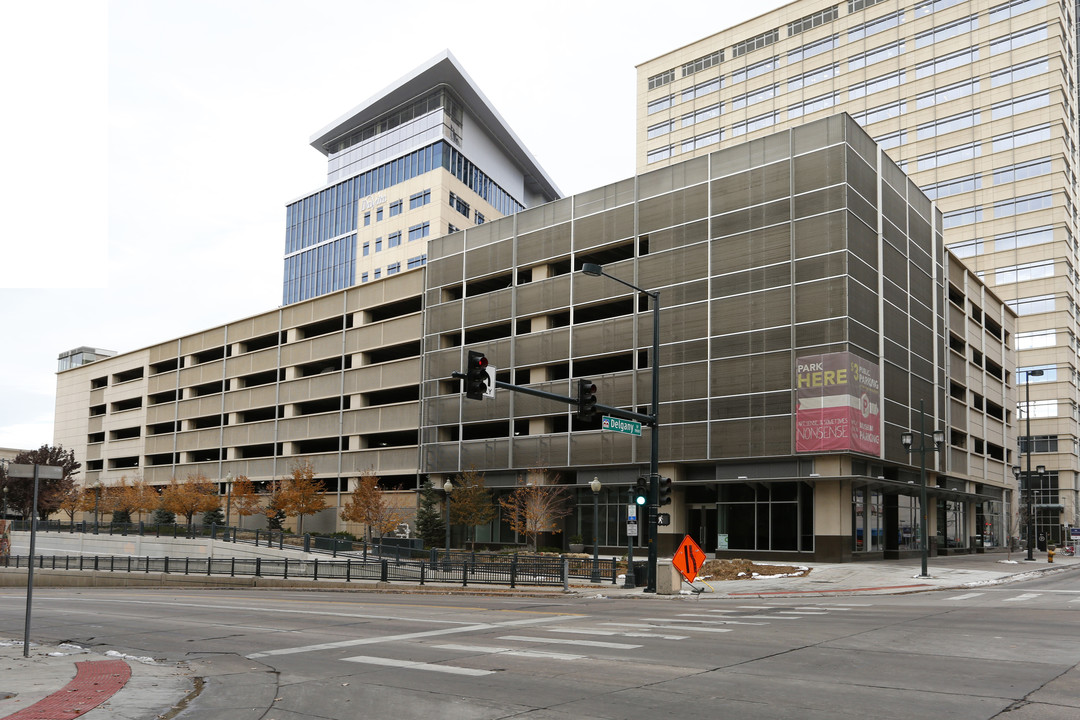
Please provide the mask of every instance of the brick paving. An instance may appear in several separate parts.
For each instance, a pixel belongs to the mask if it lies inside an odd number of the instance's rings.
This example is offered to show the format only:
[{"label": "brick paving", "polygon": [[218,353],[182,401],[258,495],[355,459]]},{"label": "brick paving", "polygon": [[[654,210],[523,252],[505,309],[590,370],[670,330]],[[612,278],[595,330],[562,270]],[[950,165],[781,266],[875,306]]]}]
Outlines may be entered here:
[{"label": "brick paving", "polygon": [[127,662],[122,660],[78,661],[76,676],[61,689],[30,706],[5,717],[0,720],[70,720],[78,717],[105,702],[124,686],[131,677],[131,669]]}]

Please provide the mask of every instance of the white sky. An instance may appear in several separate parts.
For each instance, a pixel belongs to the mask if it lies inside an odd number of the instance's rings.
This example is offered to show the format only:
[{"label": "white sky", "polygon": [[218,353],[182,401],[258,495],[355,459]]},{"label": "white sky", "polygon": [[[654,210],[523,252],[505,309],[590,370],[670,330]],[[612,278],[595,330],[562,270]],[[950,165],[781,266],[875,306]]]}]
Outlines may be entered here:
[{"label": "white sky", "polygon": [[307,143],[312,134],[447,47],[567,196],[634,175],[635,65],[781,5],[783,0],[696,2],[673,6],[635,0],[528,3],[470,0],[405,3],[323,0],[317,3],[275,0],[42,0],[0,4],[0,76],[6,97],[0,132],[0,448],[32,448],[51,443],[58,353],[83,345],[126,352],[275,308],[280,304],[285,204],[325,184],[325,158]]}]

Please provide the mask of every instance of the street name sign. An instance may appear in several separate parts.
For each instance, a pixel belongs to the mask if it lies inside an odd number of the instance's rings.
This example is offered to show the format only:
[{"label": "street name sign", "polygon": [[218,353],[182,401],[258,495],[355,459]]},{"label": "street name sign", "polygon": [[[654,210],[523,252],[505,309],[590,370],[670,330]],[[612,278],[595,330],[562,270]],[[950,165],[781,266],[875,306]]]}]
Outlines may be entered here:
[{"label": "street name sign", "polygon": [[602,421],[602,429],[638,436],[642,435],[642,423],[609,416],[603,416]]}]

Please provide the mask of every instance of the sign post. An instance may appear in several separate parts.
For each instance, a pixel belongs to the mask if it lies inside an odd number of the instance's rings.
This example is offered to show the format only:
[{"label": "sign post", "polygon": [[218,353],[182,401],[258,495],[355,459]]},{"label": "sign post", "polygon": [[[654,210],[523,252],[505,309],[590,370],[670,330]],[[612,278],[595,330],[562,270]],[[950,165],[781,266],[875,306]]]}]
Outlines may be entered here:
[{"label": "sign post", "polygon": [[627,570],[625,576],[624,588],[632,589],[636,587],[633,563],[633,543],[638,534],[637,511],[637,505],[634,503],[629,503],[627,511],[627,526],[626,531],[628,543],[627,566]]},{"label": "sign post", "polygon": [[24,629],[24,640],[23,657],[29,657],[31,617],[36,531],[38,515],[39,479],[54,479],[58,480],[63,478],[63,469],[58,466],[49,466],[22,464],[13,464],[8,467],[8,473],[9,477],[33,478],[33,500],[31,508],[30,536],[26,605]]}]

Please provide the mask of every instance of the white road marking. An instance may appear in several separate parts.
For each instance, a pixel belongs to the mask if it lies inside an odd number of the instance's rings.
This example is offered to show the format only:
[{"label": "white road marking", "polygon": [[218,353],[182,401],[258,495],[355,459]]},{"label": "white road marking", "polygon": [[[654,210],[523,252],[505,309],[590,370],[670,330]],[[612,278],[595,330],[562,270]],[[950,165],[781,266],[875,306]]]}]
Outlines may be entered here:
[{"label": "white road marking", "polygon": [[951,597],[945,599],[953,601],[965,600],[980,596],[984,594],[980,592],[974,592]]},{"label": "white road marking", "polygon": [[[635,628],[642,630],[660,629],[669,630],[703,632],[730,632],[730,628],[718,628],[684,625],[654,624],[628,623],[620,623],[612,622],[610,623],[600,623],[600,625],[609,626],[621,626]],[[758,623],[724,623],[727,624],[760,624]]]},{"label": "white road marking", "polygon": [[282,648],[252,654],[245,656],[252,659],[273,656],[295,654],[316,651],[382,643],[486,630],[547,622],[563,621],[563,617],[553,617],[518,620],[491,624],[483,623],[444,629],[356,639],[289,648]]},{"label": "white road marking", "polygon": [[494,671],[483,670],[411,661],[397,660],[367,656],[356,656],[344,658],[345,661],[366,664],[428,671],[452,674],[474,676],[481,676],[494,673]]},{"label": "white road marking", "polygon": [[780,613],[790,615],[798,615],[802,616],[809,615],[827,615],[829,612],[822,610],[815,611],[799,610],[781,610]]},{"label": "white road marking", "polygon": [[522,657],[561,660],[575,660],[584,658],[586,656],[543,651],[521,650],[505,647],[460,645],[452,644],[432,646],[438,649],[495,654],[502,654]]},{"label": "white road marking", "polygon": [[1003,602],[1021,602],[1039,597],[1041,593],[1026,593],[1021,595],[1014,597],[1004,599]]},{"label": "white road marking", "polygon": [[586,647],[593,647],[615,649],[634,649],[642,647],[641,645],[598,641],[589,641],[568,639],[522,636],[502,636],[497,639],[520,642],[532,642],[549,644],[562,644]]}]

